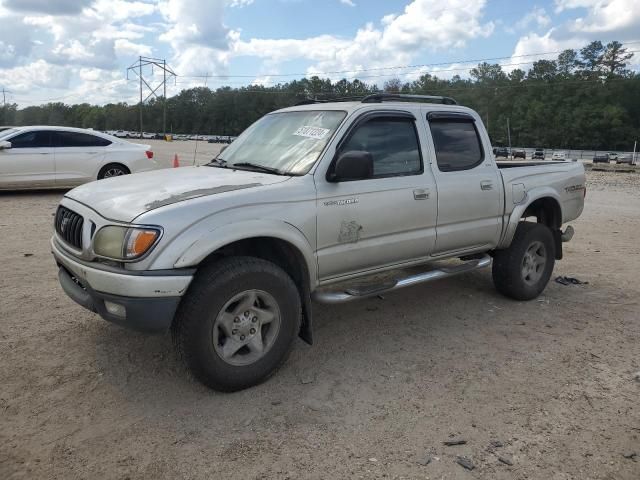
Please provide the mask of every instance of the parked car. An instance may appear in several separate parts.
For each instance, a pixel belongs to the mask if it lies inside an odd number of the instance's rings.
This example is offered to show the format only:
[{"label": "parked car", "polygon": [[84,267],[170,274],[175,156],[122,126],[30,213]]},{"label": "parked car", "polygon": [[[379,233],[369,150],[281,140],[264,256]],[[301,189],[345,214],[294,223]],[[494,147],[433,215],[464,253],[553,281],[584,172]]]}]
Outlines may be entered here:
[{"label": "parked car", "polygon": [[142,138],[145,139],[155,139],[157,135],[156,133],[144,132],[142,134]]},{"label": "parked car", "polygon": [[618,157],[618,154],[613,152],[609,152],[607,155],[609,156],[610,161],[617,161]]},{"label": "parked car", "polygon": [[533,153],[532,158],[534,160],[538,159],[539,160],[544,160],[545,158],[545,156],[544,149],[540,148],[536,148]]},{"label": "parked car", "polygon": [[116,137],[121,138],[126,138],[129,134],[129,132],[124,130],[116,130],[113,135]]},{"label": "parked car", "polygon": [[596,153],[593,158],[593,163],[610,163],[610,158],[608,153]]},{"label": "parked car", "polygon": [[66,188],[94,180],[136,172],[151,170],[158,168],[149,145],[139,145],[130,143],[100,132],[66,127],[39,126],[17,127],[7,135],[0,137],[0,189]]},{"label": "parked car", "polygon": [[552,160],[557,161],[565,161],[567,160],[567,156],[566,152],[554,152],[552,156]]},{"label": "parked car", "polygon": [[625,154],[618,156],[618,157],[616,161],[617,164],[626,164],[631,165],[633,164],[633,160],[632,155]]},{"label": "parked car", "polygon": [[526,151],[523,149],[514,149],[513,151],[512,149],[513,157],[514,159],[519,158],[526,159]]},{"label": "parked car", "polygon": [[[81,186],[65,194],[58,208],[51,245],[63,290],[77,303],[122,326],[145,331],[172,331],[178,348],[194,376],[211,388],[226,391],[243,389],[265,380],[284,362],[297,336],[312,342],[312,299],[329,304],[346,302],[488,266],[493,262],[493,280],[498,292],[518,300],[533,300],[543,291],[552,274],[555,261],[562,258],[562,242],[571,240],[573,229],[562,225],[579,217],[583,209],[585,175],[582,163],[526,164],[494,162],[487,134],[478,113],[468,108],[449,104],[416,102],[416,96],[408,96],[405,102],[387,102],[405,96],[377,94],[358,102],[310,104],[281,109],[258,120],[212,162],[204,166],[160,170]],[[378,274],[413,267],[382,280]],[[445,258],[458,262],[456,267],[441,264]],[[434,144],[434,152],[419,146]]]},{"label": "parked car", "polygon": [[494,154],[496,158],[501,157],[508,158],[509,156],[509,150],[505,147],[497,147],[493,149]]}]

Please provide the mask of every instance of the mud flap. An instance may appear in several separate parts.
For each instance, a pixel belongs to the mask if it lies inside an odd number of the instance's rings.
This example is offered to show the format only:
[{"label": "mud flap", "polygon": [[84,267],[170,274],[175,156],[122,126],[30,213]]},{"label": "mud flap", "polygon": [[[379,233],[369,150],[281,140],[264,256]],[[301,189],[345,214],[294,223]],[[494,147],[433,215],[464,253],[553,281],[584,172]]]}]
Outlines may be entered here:
[{"label": "mud flap", "polygon": [[554,229],[553,231],[553,235],[555,250],[555,259],[560,261],[563,257],[562,243],[562,231],[559,229]]},{"label": "mud flap", "polygon": [[306,289],[302,296],[302,318],[301,325],[299,333],[299,337],[308,344],[311,345],[313,344],[312,332],[312,315],[311,296],[309,291]]}]

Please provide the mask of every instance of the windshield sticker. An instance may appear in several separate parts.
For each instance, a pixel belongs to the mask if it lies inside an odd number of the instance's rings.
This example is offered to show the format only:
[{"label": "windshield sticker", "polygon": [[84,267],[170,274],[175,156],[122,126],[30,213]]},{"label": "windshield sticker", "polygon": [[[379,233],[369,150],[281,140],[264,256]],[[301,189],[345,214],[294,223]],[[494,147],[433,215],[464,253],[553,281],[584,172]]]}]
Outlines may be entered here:
[{"label": "windshield sticker", "polygon": [[329,132],[330,130],[325,128],[309,126],[303,126],[294,131],[293,135],[305,137],[309,138],[320,139],[324,138]]}]

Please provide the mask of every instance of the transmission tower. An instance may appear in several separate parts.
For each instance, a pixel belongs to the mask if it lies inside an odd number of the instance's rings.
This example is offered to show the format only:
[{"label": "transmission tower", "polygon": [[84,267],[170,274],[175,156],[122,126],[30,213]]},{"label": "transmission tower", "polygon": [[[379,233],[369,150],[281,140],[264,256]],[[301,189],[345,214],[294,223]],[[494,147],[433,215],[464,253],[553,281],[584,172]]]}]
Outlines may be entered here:
[{"label": "transmission tower", "polygon": [[[136,62],[127,69],[127,80],[128,80],[130,71],[139,77],[140,101],[139,105],[140,125],[140,133],[142,136],[143,128],[143,104],[152,96],[158,98],[157,92],[162,86],[163,90],[163,134],[166,138],[166,102],[167,104],[166,91],[167,80],[174,76],[174,81],[177,76],[173,70],[166,64],[166,60],[149,57],[140,56],[137,62]],[[161,70],[163,74],[162,81],[154,88],[151,86],[153,79],[146,80],[143,73],[143,67],[151,66],[151,75],[153,75],[153,68],[155,67]],[[143,99],[143,84],[146,86],[150,93]]]}]

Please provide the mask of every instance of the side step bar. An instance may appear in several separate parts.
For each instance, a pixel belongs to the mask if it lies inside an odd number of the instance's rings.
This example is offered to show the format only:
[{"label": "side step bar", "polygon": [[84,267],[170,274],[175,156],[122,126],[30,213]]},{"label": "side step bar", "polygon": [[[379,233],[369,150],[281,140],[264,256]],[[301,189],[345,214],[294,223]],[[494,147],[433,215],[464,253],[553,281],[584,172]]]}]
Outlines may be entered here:
[{"label": "side step bar", "polygon": [[480,258],[469,260],[462,264],[449,267],[442,267],[402,278],[392,279],[384,283],[376,285],[361,287],[347,288],[343,290],[326,290],[320,289],[313,292],[312,297],[316,302],[332,304],[348,302],[354,300],[360,299],[414,285],[449,277],[489,266],[492,260],[490,256],[486,254]]}]

